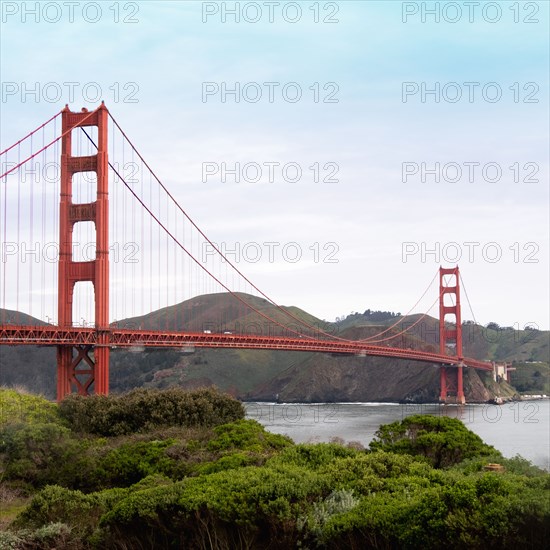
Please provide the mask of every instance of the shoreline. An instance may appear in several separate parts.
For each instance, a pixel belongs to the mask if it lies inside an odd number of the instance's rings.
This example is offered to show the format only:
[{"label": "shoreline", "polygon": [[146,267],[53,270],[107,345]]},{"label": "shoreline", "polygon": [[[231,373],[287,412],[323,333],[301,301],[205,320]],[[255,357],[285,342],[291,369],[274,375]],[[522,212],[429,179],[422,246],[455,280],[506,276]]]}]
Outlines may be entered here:
[{"label": "shoreline", "polygon": [[550,396],[546,395],[528,395],[511,398],[501,398],[502,402],[495,402],[495,400],[481,401],[471,401],[463,404],[451,403],[445,403],[430,401],[417,402],[409,401],[397,401],[393,402],[373,401],[303,401],[292,401],[254,400],[248,400],[238,399],[244,404],[252,404],[256,403],[270,405],[358,405],[377,406],[408,405],[412,406],[427,405],[454,407],[473,405],[490,405],[503,404],[513,402],[528,402],[535,401],[550,400]]}]

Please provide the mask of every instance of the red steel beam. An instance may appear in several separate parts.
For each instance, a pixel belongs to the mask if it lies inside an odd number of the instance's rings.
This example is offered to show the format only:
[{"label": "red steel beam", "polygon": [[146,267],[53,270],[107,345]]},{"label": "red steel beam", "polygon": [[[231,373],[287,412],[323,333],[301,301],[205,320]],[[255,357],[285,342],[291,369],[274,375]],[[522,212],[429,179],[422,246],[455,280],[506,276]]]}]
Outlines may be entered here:
[{"label": "red steel beam", "polygon": [[[95,323],[98,330],[109,329],[109,271],[108,202],[108,112],[103,102],[100,107],[91,113],[84,109],[80,112],[71,112],[67,106],[62,112],[62,152],[61,156],[59,236],[60,255],[58,269],[58,317],[60,327],[73,327],[73,298],[75,283],[83,281],[92,281],[94,288],[95,310]],[[109,345],[96,346],[93,360],[77,345],[82,343],[76,340],[68,341],[63,337],[57,352],[57,396],[59,400],[71,391],[71,387],[75,386],[80,394],[87,394],[93,382],[95,394],[108,394]],[[96,259],[85,262],[74,261],[72,257],[74,225],[79,222],[94,222],[96,231]],[[98,139],[97,154],[90,156],[73,156],[71,128],[80,128],[97,126]],[[89,171],[97,173],[97,196],[93,202],[85,204],[73,203],[73,178],[75,174]],[[97,344],[105,344],[100,337]],[[80,380],[84,376],[88,378],[84,381]]]},{"label": "red steel beam", "polygon": [[91,345],[96,347],[117,348],[127,348],[141,346],[148,348],[182,348],[189,347],[255,349],[277,350],[368,355],[375,356],[406,359],[455,366],[462,365],[492,372],[493,367],[492,363],[469,358],[461,358],[417,350],[368,345],[360,342],[348,342],[302,338],[291,338],[281,337],[228,334],[209,334],[193,332],[169,332],[115,329],[98,330],[93,328],[64,328],[52,326],[24,326],[2,325],[0,329],[0,345],[41,345],[45,346],[68,345]]}]

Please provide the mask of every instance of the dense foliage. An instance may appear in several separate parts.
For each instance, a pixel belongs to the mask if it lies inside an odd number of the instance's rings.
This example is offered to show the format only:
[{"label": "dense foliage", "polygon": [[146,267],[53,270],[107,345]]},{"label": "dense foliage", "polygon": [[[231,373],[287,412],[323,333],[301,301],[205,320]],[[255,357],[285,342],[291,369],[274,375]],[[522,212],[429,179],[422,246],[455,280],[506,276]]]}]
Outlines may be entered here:
[{"label": "dense foliage", "polygon": [[59,420],[59,409],[55,404],[35,395],[6,388],[0,388],[0,427],[18,422],[23,423],[40,423],[55,422]]},{"label": "dense foliage", "polygon": [[[60,407],[61,415],[45,416],[44,422],[29,414],[3,425],[0,432],[1,466],[4,472],[0,486],[28,494],[26,505],[0,536],[0,548],[29,549],[75,548],[279,548],[545,548],[550,518],[550,476],[521,458],[505,459],[456,420],[418,415],[380,428],[369,450],[333,443],[295,445],[286,437],[266,432],[257,422],[243,419],[240,404],[211,390],[195,392],[185,397],[174,390],[163,392],[134,392],[125,398],[69,399]],[[237,417],[220,425],[204,402],[209,400],[212,408]],[[200,403],[205,416],[191,416],[188,402]],[[484,469],[488,462],[498,462],[505,471],[495,472]],[[114,434],[107,436],[106,417],[116,420]],[[174,403],[183,404],[179,413]]]},{"label": "dense foliage", "polygon": [[485,444],[479,436],[467,429],[465,425],[459,420],[443,416],[414,415],[406,418],[404,420],[381,426],[370,446],[371,450],[383,450],[395,453],[413,455],[426,457],[434,467],[438,468],[450,466],[457,464],[468,458],[494,455],[496,451],[493,447]]},{"label": "dense foliage", "polygon": [[520,362],[513,365],[516,370],[513,374],[513,382],[515,387],[519,392],[535,394],[550,394],[550,364],[538,361],[533,363]]},{"label": "dense foliage", "polygon": [[136,389],[119,396],[94,395],[89,397],[74,395],[67,396],[60,404],[59,409],[62,418],[66,419],[73,430],[106,436],[116,436],[150,430],[159,426],[210,426],[230,422],[244,417],[244,409],[240,403],[226,395],[209,388],[192,391],[186,391],[176,387],[162,391],[151,389]]}]

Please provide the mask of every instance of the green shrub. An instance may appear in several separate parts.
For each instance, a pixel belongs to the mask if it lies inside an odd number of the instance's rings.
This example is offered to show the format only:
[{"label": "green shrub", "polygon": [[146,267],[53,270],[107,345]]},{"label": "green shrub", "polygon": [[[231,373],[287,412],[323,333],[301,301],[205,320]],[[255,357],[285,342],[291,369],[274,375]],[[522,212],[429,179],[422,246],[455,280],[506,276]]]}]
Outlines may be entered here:
[{"label": "green shrub", "polygon": [[511,458],[500,460],[500,462],[504,467],[506,471],[512,473],[529,477],[537,477],[547,475],[546,471],[534,465],[533,463],[519,455],[517,455]]},{"label": "green shrub", "polygon": [[199,465],[196,469],[196,473],[201,474],[209,474],[226,470],[231,470],[252,465],[260,465],[262,461],[255,453],[234,453],[229,455],[223,456],[216,461],[208,462]]},{"label": "green shrub", "polygon": [[167,448],[174,444],[176,440],[170,439],[162,441],[144,441],[132,443],[125,443],[109,451],[105,456],[98,460],[97,467],[93,474],[96,481],[95,487],[111,487],[118,486],[126,487],[134,484],[146,477],[155,474],[164,473],[169,474],[176,469],[175,461],[166,456],[165,452]]},{"label": "green shrub", "polygon": [[[313,531],[315,543],[332,548],[348,547],[353,548],[447,548],[452,549],[475,548],[545,548],[550,516],[548,493],[541,490],[543,483],[541,477],[526,482],[525,478],[487,472],[477,476],[458,477],[452,472],[439,477],[439,483],[426,486],[411,484],[408,477],[397,477],[387,481],[392,486],[362,498],[358,505],[347,512],[328,517],[325,524],[320,523],[317,532]],[[536,487],[529,487],[529,483],[540,484]]]},{"label": "green shrub", "polygon": [[[68,550],[78,550],[84,548],[82,541],[80,539],[69,526],[63,523],[56,522],[48,524],[34,530],[30,529],[25,529],[17,532],[15,536],[17,543],[15,546],[5,546],[8,548],[17,548],[18,550],[29,549],[54,550],[60,548]],[[4,548],[1,540],[0,538],[0,548]]]},{"label": "green shrub", "polygon": [[127,487],[150,475],[160,474],[173,479],[181,479],[186,476],[238,468],[244,466],[262,464],[281,447],[293,445],[288,438],[267,432],[260,424],[250,420],[241,420],[233,424],[227,424],[211,429],[197,428],[189,431],[176,428],[170,428],[142,434],[108,439],[73,433],[67,428],[55,424],[9,425],[0,431],[0,449],[2,453],[6,479],[28,483],[37,488],[52,484],[87,492],[116,487]]},{"label": "green shrub", "polygon": [[102,518],[101,524],[109,538],[104,543],[111,546],[114,540],[145,539],[159,547],[169,539],[184,547],[197,547],[204,543],[208,531],[212,529],[232,547],[239,546],[239,540],[245,539],[253,542],[258,547],[263,547],[271,540],[286,540],[296,529],[292,509],[311,498],[317,498],[330,492],[328,485],[323,477],[307,469],[289,465],[284,472],[265,467],[245,467],[187,479],[170,485],[131,493]]},{"label": "green shrub", "polygon": [[277,450],[293,445],[292,440],[285,436],[268,432],[263,426],[254,420],[241,420],[213,428],[215,436],[208,444],[208,449],[212,451],[229,451],[234,450],[255,452],[259,453]]},{"label": "green shrub", "polygon": [[46,424],[9,424],[0,430],[0,453],[3,453],[4,474],[7,479],[18,479],[30,483],[35,486],[40,486],[50,483],[71,484],[75,476],[78,476],[80,457],[88,444],[84,441],[76,439],[67,428],[53,423]]},{"label": "green shrub", "polygon": [[[45,538],[48,533],[55,533],[57,525],[66,536],[70,533],[71,537],[66,538],[83,541],[95,535],[101,516],[110,510],[120,501],[128,495],[131,489],[111,489],[96,493],[87,494],[54,485],[50,485],[37,492],[25,510],[21,512],[13,523],[12,527],[17,530],[17,535],[25,539]],[[70,547],[59,543],[59,548]]]},{"label": "green shrub", "polygon": [[381,451],[369,454],[361,453],[355,456],[337,457],[333,460],[322,465],[319,469],[319,473],[327,476],[332,486],[336,488],[353,489],[356,493],[367,495],[383,490],[393,491],[395,487],[393,480],[407,479],[411,483],[419,483],[424,486],[434,482],[434,471],[427,463],[420,461],[415,457],[390,453]]},{"label": "green shrub", "polygon": [[33,423],[60,423],[61,421],[57,404],[53,403],[42,397],[31,394],[18,392],[14,390],[6,388],[0,388],[0,428],[10,424]]},{"label": "green shrub", "polygon": [[[0,428],[0,451],[5,478],[40,485],[55,482],[39,491],[10,527],[11,533],[0,533],[0,546],[19,550],[65,548],[248,548],[410,548],[489,549],[545,548],[550,522],[550,476],[519,457],[507,460],[454,419],[418,416],[381,427],[368,452],[335,444],[295,445],[286,437],[269,433],[255,421],[242,419],[242,405],[228,397],[206,389],[197,392],[136,390],[124,397],[67,398],[62,406],[64,419],[74,432],[58,421],[6,423]],[[484,472],[485,463],[499,460],[505,472]]]},{"label": "green shrub", "polygon": [[361,453],[355,450],[338,444],[328,443],[320,443],[318,444],[305,444],[293,445],[286,448],[280,453],[271,459],[269,463],[271,467],[279,467],[283,469],[291,465],[304,467],[313,470],[324,467],[337,458],[354,457]]},{"label": "green shrub", "polygon": [[23,539],[16,534],[8,531],[0,531],[0,548],[4,550],[18,550],[21,546]]},{"label": "green shrub", "polygon": [[414,415],[404,419],[404,420],[381,426],[370,445],[371,450],[384,450],[389,452],[414,455],[426,457],[437,468],[448,467],[459,463],[468,458],[500,454],[493,447],[485,444],[478,435],[467,429],[461,421],[446,417],[439,417],[428,415]]},{"label": "green shrub", "polygon": [[[458,469],[436,470],[419,458],[379,451],[368,454],[354,451],[352,455],[341,455],[340,446],[304,446],[295,454],[288,447],[259,467],[239,466],[247,460],[248,453],[229,453],[210,465],[213,469],[225,465],[228,469],[175,482],[159,474],[153,474],[126,489],[112,489],[89,495],[56,487],[48,487],[38,494],[18,520],[20,526],[36,529],[53,521],[65,523],[85,540],[101,548],[206,547],[283,547],[372,548],[543,548],[550,516],[550,475],[527,476],[507,473],[475,472],[467,475]],[[321,456],[329,457],[326,463],[320,461]]]},{"label": "green shrub", "polygon": [[177,387],[165,390],[147,389],[139,389],[117,396],[106,396],[96,395],[85,397],[71,394],[60,403],[60,413],[75,432],[86,432],[106,436],[115,436],[147,431],[159,426],[214,426],[244,418],[244,408],[240,402],[214,389],[201,389],[189,392]]},{"label": "green shrub", "polygon": [[[129,492],[134,491],[138,491],[157,487],[162,486],[172,485],[173,481],[169,478],[161,474],[156,473],[147,476],[131,486],[131,487],[123,492],[117,494],[117,498],[119,501],[119,495],[123,495]],[[106,497],[107,491],[102,491],[101,493],[102,497]],[[111,490],[114,495],[117,490]]]},{"label": "green shrub", "polygon": [[85,494],[79,491],[75,491],[54,485],[49,485],[36,494],[29,505],[18,517],[15,522],[15,527],[31,527],[38,528],[50,523],[61,522],[76,528],[82,534],[93,531],[101,515],[102,511],[99,497],[94,494]]},{"label": "green shrub", "polygon": [[327,498],[313,503],[313,506],[307,514],[299,518],[297,524],[299,530],[308,532],[309,536],[313,535],[313,537],[318,539],[322,532],[323,527],[332,517],[349,511],[358,505],[359,499],[355,497],[353,490],[341,489],[332,492]]}]

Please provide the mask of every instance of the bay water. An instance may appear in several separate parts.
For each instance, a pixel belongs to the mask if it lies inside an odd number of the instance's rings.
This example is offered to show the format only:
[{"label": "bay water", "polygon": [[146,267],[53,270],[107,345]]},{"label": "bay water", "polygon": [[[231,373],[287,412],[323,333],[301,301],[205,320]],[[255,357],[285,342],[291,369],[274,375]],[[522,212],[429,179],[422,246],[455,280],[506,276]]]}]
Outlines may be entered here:
[{"label": "bay water", "polygon": [[414,414],[444,415],[461,420],[468,428],[477,434],[487,443],[493,446],[509,458],[518,454],[540,467],[550,470],[550,399],[512,402],[501,405],[484,404],[450,405],[428,404],[364,403],[281,403],[251,402],[245,403],[247,418],[255,419],[271,432],[288,435],[295,443],[314,442],[328,442],[334,438],[340,438],[346,442],[357,441],[366,447],[373,438],[380,425],[397,421]]}]

